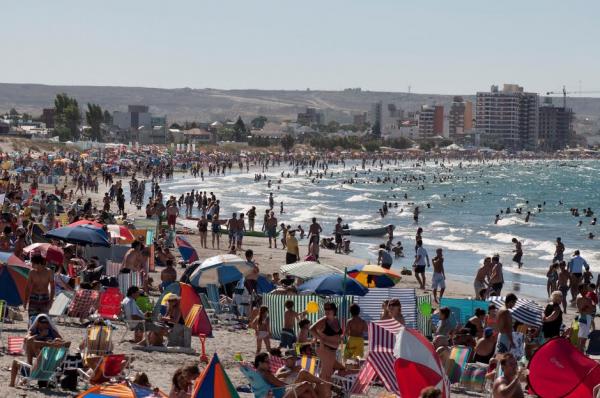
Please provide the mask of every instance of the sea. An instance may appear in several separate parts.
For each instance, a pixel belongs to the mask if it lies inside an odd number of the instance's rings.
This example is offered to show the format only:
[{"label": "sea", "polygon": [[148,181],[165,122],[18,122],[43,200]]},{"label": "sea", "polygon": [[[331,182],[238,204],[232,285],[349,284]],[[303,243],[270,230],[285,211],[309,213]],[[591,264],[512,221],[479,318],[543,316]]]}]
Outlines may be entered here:
[{"label": "sea", "polygon": [[[322,178],[315,178],[315,169],[311,177],[305,167],[295,174],[293,166],[282,163],[263,172],[255,167],[246,172],[235,167],[225,176],[205,176],[204,180],[186,175],[160,184],[164,194],[178,196],[192,190],[214,192],[221,201],[222,219],[234,212],[246,211],[252,206],[257,206],[257,229],[262,225],[262,216],[268,205],[269,192],[274,195],[278,220],[295,227],[301,224],[306,231],[313,216],[322,225],[325,236],[332,232],[337,216],[352,228],[373,228],[391,224],[395,226],[394,243],[401,240],[406,257],[395,259],[394,269],[411,268],[414,258],[416,228],[422,226],[424,246],[432,259],[437,248],[443,248],[447,278],[472,283],[476,271],[485,256],[499,253],[504,266],[505,288],[539,298],[546,298],[546,273],[553,258],[556,237],[561,237],[566,247],[565,260],[578,248],[590,265],[595,278],[600,269],[600,236],[588,240],[588,233],[599,234],[600,225],[591,225],[593,217],[585,217],[582,209],[589,208],[600,213],[600,160],[552,160],[510,161],[504,160],[483,163],[466,161],[438,162],[393,161],[381,163],[367,162],[364,168],[360,161],[349,161],[329,166]],[[351,236],[351,257],[359,257],[363,263],[376,262],[378,245],[387,237],[361,237]],[[523,266],[520,270],[512,260],[514,245],[510,240],[514,237],[523,243]],[[391,203],[388,214],[382,218],[378,212],[385,202]],[[413,210],[416,205],[421,209],[418,225],[413,221]],[[255,182],[255,173],[265,174],[266,178]],[[571,214],[570,208],[579,208],[580,217]],[[524,220],[528,210],[532,214],[528,223]],[[280,201],[284,206],[284,212],[279,214]],[[493,222],[497,213],[501,217],[498,223]],[[522,208],[522,214],[515,213],[515,208]],[[348,267],[359,265],[349,260]],[[506,215],[506,207],[512,210]]]}]

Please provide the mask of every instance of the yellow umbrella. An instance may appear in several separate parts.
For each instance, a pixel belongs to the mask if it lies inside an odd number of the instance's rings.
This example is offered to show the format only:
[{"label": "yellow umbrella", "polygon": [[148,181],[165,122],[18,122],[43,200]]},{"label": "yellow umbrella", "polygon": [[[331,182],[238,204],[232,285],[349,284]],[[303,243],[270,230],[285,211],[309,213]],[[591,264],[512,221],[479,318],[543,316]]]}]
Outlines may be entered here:
[{"label": "yellow umbrella", "polygon": [[374,264],[367,264],[352,268],[347,271],[348,276],[356,280],[362,285],[368,288],[377,288],[392,287],[398,283],[401,279],[401,276],[395,272]]}]

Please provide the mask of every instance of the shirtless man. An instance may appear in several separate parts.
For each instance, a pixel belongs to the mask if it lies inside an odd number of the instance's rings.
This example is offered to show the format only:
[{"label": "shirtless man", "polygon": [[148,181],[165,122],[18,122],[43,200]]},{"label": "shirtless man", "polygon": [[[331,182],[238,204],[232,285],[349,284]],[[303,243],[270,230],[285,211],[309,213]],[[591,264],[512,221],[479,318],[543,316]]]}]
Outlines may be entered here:
[{"label": "shirtless man", "polygon": [[561,260],[559,264],[558,283],[557,281],[558,290],[562,293],[562,297],[563,311],[566,315],[567,311],[567,294],[570,289],[569,283],[571,279],[570,273],[567,269],[566,262]]},{"label": "shirtless man", "polygon": [[522,249],[522,242],[521,242],[515,238],[512,238],[512,243],[515,244],[515,248],[513,251],[515,254],[513,258],[513,262],[515,262],[518,264],[518,268],[521,268],[523,264],[522,261],[523,252]]},{"label": "shirtless man", "polygon": [[139,264],[141,260],[141,243],[136,240],[131,244],[131,247],[126,253],[123,259],[121,270],[128,269],[132,273],[140,268]]},{"label": "shirtless man", "polygon": [[524,395],[521,384],[521,379],[524,375],[525,369],[519,370],[517,361],[513,355],[507,352],[500,360],[500,365],[502,370],[503,376],[497,378],[493,384],[493,398],[523,398]]},{"label": "shirtless man", "polygon": [[167,217],[168,227],[172,229],[175,229],[176,220],[179,215],[179,209],[176,202],[174,198],[170,200],[168,205],[166,209]]},{"label": "shirtless man", "polygon": [[163,291],[168,286],[172,283],[176,281],[177,277],[177,273],[173,265],[174,265],[173,260],[166,260],[166,268],[161,271],[161,281],[160,290]]},{"label": "shirtless man", "polygon": [[497,316],[497,323],[498,337],[496,347],[496,354],[504,354],[509,352],[514,347],[513,332],[513,323],[510,309],[513,308],[517,301],[517,295],[511,293],[506,296],[504,307],[499,310]]},{"label": "shirtless man", "polygon": [[342,218],[338,216],[335,226],[335,241],[336,245],[335,249],[335,253],[342,253],[343,239],[343,233]]},{"label": "shirtless man", "polygon": [[271,248],[273,243],[274,244],[274,248],[277,248],[276,230],[277,228],[277,219],[273,211],[269,212],[269,217],[266,221],[265,226],[265,230],[267,235],[269,239],[269,248]]},{"label": "shirtless man", "polygon": [[[433,292],[434,302],[439,303],[443,296],[446,287],[445,282],[444,260],[442,248],[438,248],[436,251],[436,256],[432,260],[433,269],[432,282],[432,288]],[[438,287],[440,290],[439,301],[437,295],[437,291]]]},{"label": "shirtless man", "polygon": [[50,308],[54,299],[55,291],[54,275],[52,271],[46,267],[44,258],[39,254],[34,254],[31,259],[32,269],[29,273],[25,289],[25,297],[24,306],[28,313],[29,319],[40,314],[46,314]]},{"label": "shirtless man", "polygon": [[489,280],[491,275],[492,266],[491,257],[486,257],[481,265],[477,271],[474,281],[475,298],[484,300],[487,298],[482,295],[482,291],[487,289],[489,284]]},{"label": "shirtless man", "polygon": [[492,289],[494,295],[500,296],[504,282],[502,268],[502,263],[499,262],[499,256],[500,255],[496,254],[492,257],[491,272],[489,280],[489,284]]},{"label": "shirtless man", "polygon": [[578,338],[579,350],[583,353],[585,353],[585,348],[587,339],[591,330],[593,330],[592,323],[594,322],[593,315],[595,311],[595,306],[592,302],[586,295],[588,289],[586,285],[582,284],[578,288],[579,293],[576,298],[576,303],[577,309],[580,315],[578,319],[579,325]]},{"label": "shirtless man", "polygon": [[318,261],[319,250],[320,238],[320,233],[322,232],[322,228],[315,218],[313,216],[312,221],[309,227],[309,232],[308,236],[309,242],[309,255],[313,254]]},{"label": "shirtless man", "polygon": [[229,241],[229,247],[233,246],[231,245],[236,245],[236,241],[238,229],[238,226],[237,213],[232,213],[232,217],[226,222],[226,225],[228,229]]},{"label": "shirtless man", "polygon": [[295,348],[295,344],[297,340],[294,330],[295,328],[296,321],[301,319],[306,313],[305,312],[299,313],[295,311],[294,307],[294,303],[291,299],[285,302],[284,325],[282,329],[281,334],[280,348]]},{"label": "shirtless man", "polygon": [[360,316],[360,307],[356,304],[352,304],[349,309],[351,317],[346,324],[345,335],[347,338],[347,342],[344,357],[348,359],[357,357],[362,358],[364,357],[364,337],[367,333],[368,329],[368,325]]}]

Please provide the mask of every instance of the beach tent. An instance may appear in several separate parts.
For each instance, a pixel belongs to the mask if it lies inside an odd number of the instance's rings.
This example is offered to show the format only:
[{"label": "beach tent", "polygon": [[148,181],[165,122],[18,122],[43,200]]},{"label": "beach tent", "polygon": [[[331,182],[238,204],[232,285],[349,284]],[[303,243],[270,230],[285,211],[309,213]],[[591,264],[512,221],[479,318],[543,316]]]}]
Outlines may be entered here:
[{"label": "beach tent", "polygon": [[310,261],[304,261],[280,266],[280,274],[289,275],[306,280],[325,275],[335,273],[343,274],[343,270],[327,264]]},{"label": "beach tent", "polygon": [[402,327],[396,337],[396,342],[394,348],[394,356],[397,358],[394,364],[394,369],[400,394],[403,397],[417,397],[422,389],[431,386],[438,388],[442,391],[442,396],[446,398],[450,397],[450,390],[448,381],[441,361],[432,344],[421,334],[416,330]]},{"label": "beach tent", "polygon": [[155,390],[128,382],[117,384],[103,384],[94,386],[77,396],[79,398],[109,398],[113,397],[118,398],[167,398],[168,396],[163,392],[157,389]]},{"label": "beach tent", "polygon": [[417,310],[415,289],[407,288],[378,288],[370,290],[364,297],[355,297],[354,301],[361,307],[361,317],[367,321],[375,321],[381,319],[382,301],[396,298],[399,299],[402,307],[402,313],[404,317],[406,326],[410,328],[417,328]]},{"label": "beach tent", "polygon": [[373,321],[368,324],[368,352],[365,363],[358,374],[356,383],[352,389],[351,393],[365,394],[369,386],[375,377],[379,377],[388,391],[399,394],[398,382],[394,367],[396,360],[394,353],[397,335],[403,327],[400,323],[392,319],[386,320]]},{"label": "beach tent", "polygon": [[465,325],[469,319],[473,316],[476,309],[479,308],[485,310],[486,312],[490,303],[482,300],[475,300],[464,298],[442,298],[440,302],[440,307],[448,307],[451,312],[450,320],[456,324]]},{"label": "beach tent", "polygon": [[[514,307],[510,310],[513,320],[519,321],[526,325],[542,328],[542,317],[543,309],[539,304],[532,300],[528,299],[518,298]],[[500,308],[504,305],[504,297],[494,296],[488,298],[487,302],[493,303]]]},{"label": "beach tent", "polygon": [[192,246],[187,239],[182,236],[176,236],[175,240],[179,251],[184,261],[188,263],[200,260],[196,250]]},{"label": "beach tent", "polygon": [[528,365],[529,373],[529,383],[531,391],[534,395],[542,397],[586,398],[591,397],[595,386],[600,384],[600,363],[584,355],[578,350],[565,338],[558,337],[548,341],[535,351]]},{"label": "beach tent", "polygon": [[203,371],[196,381],[193,392],[191,396],[193,398],[218,397],[221,398],[239,398],[239,395],[228,376],[216,353],[215,352],[209,364]]},{"label": "beach tent", "polygon": [[[305,311],[309,302],[315,302],[318,306],[318,311],[314,313],[307,313],[306,318],[310,320],[313,324],[320,318],[324,316],[324,311],[323,306],[326,301],[334,302],[338,308],[338,317],[343,326],[348,317],[348,309],[353,301],[353,296],[346,296],[346,309],[342,308],[343,297],[339,296],[326,298],[316,295],[282,295],[269,293],[263,295],[263,303],[269,310],[270,323],[272,335],[274,339],[280,339],[282,330],[284,323],[285,302],[289,300],[293,301],[295,310],[299,312]],[[295,332],[298,333],[297,323],[294,324]]]},{"label": "beach tent", "polygon": [[[182,316],[185,320],[195,304],[201,304],[200,298],[192,286],[179,282],[174,282],[167,287],[157,301],[153,311],[153,317],[157,318],[159,314],[163,314],[166,307],[166,303],[167,295],[174,294],[178,295],[181,298],[180,305]],[[198,335],[203,334],[207,336],[212,336],[212,326],[203,306],[202,306],[197,317],[195,322],[192,326],[192,335]]]}]

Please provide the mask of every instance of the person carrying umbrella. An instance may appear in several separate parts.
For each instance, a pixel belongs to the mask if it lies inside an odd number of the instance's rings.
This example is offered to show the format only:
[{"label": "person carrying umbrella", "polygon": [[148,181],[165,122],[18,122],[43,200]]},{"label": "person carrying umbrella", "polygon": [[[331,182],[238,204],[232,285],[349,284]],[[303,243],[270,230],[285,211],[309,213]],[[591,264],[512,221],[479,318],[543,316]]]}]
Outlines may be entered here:
[{"label": "person carrying umbrella", "polygon": [[42,314],[47,313],[51,306],[54,299],[55,291],[54,276],[52,271],[46,267],[44,258],[39,254],[35,254],[31,257],[32,269],[29,273],[25,290],[25,299],[24,306],[28,313],[29,318]]}]

